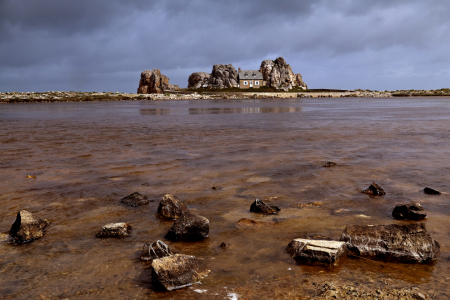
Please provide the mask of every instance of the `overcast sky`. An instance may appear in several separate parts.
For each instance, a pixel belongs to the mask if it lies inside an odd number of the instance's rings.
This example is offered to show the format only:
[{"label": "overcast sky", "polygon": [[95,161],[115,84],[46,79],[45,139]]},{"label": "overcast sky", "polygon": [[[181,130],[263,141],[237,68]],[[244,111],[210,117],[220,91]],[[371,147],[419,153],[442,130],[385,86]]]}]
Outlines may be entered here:
[{"label": "overcast sky", "polygon": [[380,90],[450,88],[450,0],[215,0],[162,0],[158,1],[104,0],[0,0],[0,91],[103,91],[136,92],[141,72],[147,69],[157,69],[170,78],[170,83],[185,87],[190,73],[200,71],[211,72],[213,64],[231,64],[237,69],[258,69],[262,60],[284,57],[295,73],[301,73],[309,88],[371,89]]}]

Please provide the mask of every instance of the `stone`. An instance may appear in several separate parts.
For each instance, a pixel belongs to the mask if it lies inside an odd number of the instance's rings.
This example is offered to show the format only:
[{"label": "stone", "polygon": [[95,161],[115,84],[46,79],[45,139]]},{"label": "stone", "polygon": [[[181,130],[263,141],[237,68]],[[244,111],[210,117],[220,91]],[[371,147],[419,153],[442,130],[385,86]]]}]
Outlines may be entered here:
[{"label": "stone", "polygon": [[281,210],[277,206],[269,205],[265,203],[261,200],[260,199],[256,199],[251,205],[250,210],[252,212],[264,214],[276,214]]},{"label": "stone", "polygon": [[238,228],[242,227],[246,227],[263,226],[272,226],[277,224],[278,223],[265,222],[261,221],[257,221],[246,218],[241,218],[237,223],[236,221],[236,225]]},{"label": "stone", "polygon": [[427,215],[424,210],[420,203],[406,203],[408,204],[404,204],[396,205],[392,213],[393,217],[397,219],[404,220],[421,220],[427,217]]},{"label": "stone", "polygon": [[211,74],[208,80],[208,88],[216,89],[231,88],[238,86],[238,73],[235,69],[231,64],[226,65],[220,64],[214,64]]},{"label": "stone", "polygon": [[171,194],[165,194],[159,204],[157,212],[162,216],[167,218],[174,219],[178,218],[179,217],[184,213],[188,212],[188,207],[187,209],[186,205],[173,195]]},{"label": "stone", "polygon": [[209,229],[209,220],[204,217],[191,212],[187,212],[182,214],[179,218],[177,218],[167,234],[166,233],[166,238],[172,240],[198,241],[208,237]]},{"label": "stone", "polygon": [[423,223],[414,223],[416,224],[400,225],[395,224],[387,225],[348,225],[345,229],[341,236],[340,241],[346,242],[347,248],[350,254],[386,261],[409,263],[427,263],[435,260],[440,251],[440,244],[429,235]]},{"label": "stone", "polygon": [[346,252],[346,247],[345,242],[338,241],[322,240],[318,240],[304,239],[298,238],[300,239],[295,239],[290,242],[287,247],[287,251],[291,256],[294,259],[299,263],[318,263],[330,265],[334,265],[341,257],[345,256]]},{"label": "stone", "polygon": [[227,243],[223,242],[222,242],[219,247],[223,249],[229,248],[229,245]]},{"label": "stone", "polygon": [[121,223],[111,223],[104,225],[100,231],[95,235],[100,238],[117,237],[124,237],[129,236],[129,234],[132,229],[131,225],[123,222]]},{"label": "stone", "polygon": [[36,239],[43,237],[45,229],[49,224],[48,220],[43,220],[29,212],[25,210],[22,210],[17,213],[16,219],[11,228],[9,232],[10,236],[18,243],[25,243],[30,242]]},{"label": "stone", "polygon": [[264,83],[266,81],[266,86],[279,89],[283,89],[288,90],[295,86],[298,86],[304,89],[307,89],[307,85],[303,81],[301,74],[294,74],[290,65],[287,64],[284,58],[280,57],[273,61],[271,60],[263,60],[260,66],[260,71],[263,76]]},{"label": "stone", "polygon": [[338,165],[336,163],[332,162],[327,162],[322,166],[325,167],[332,167]]},{"label": "stone", "polygon": [[169,84],[169,78],[161,74],[160,69],[153,69],[151,70],[146,70],[141,73],[141,77],[137,91],[137,95],[138,94],[164,93],[166,91],[179,90],[179,87],[176,85]]},{"label": "stone", "polygon": [[152,244],[146,243],[144,244],[141,256],[141,260],[146,261],[151,261],[155,259],[159,259],[168,256],[173,255],[168,246],[163,242],[159,240],[157,242],[151,243]]},{"label": "stone", "polygon": [[158,259],[154,259],[151,264],[152,270],[152,280],[155,285],[160,286],[169,291],[189,286],[197,282],[208,273],[208,272],[202,262],[194,256],[192,256],[181,254],[175,254]]},{"label": "stone", "polygon": [[426,194],[435,195],[439,195],[442,193],[438,191],[427,187],[424,188],[424,193]]},{"label": "stone", "polygon": [[127,205],[135,207],[149,203],[147,196],[145,196],[137,192],[134,193],[129,195],[121,200],[121,203],[127,204]]},{"label": "stone", "polygon": [[208,79],[209,81],[210,74],[205,72],[195,72],[190,75],[188,79],[188,88],[195,88],[197,89],[203,87],[203,86],[208,84]]},{"label": "stone", "polygon": [[386,194],[383,189],[379,185],[374,182],[365,190],[361,192],[375,196],[381,196]]}]

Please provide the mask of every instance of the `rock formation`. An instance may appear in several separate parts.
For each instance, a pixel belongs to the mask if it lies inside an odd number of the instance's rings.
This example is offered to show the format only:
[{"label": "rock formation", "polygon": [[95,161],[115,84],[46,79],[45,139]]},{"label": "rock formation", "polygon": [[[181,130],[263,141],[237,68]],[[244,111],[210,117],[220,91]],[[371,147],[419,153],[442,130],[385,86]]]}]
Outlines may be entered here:
[{"label": "rock formation", "polygon": [[172,219],[175,219],[180,216],[184,213],[188,212],[188,209],[185,204],[175,197],[174,195],[170,194],[165,194],[159,204],[157,213],[164,217]]},{"label": "rock formation", "polygon": [[201,88],[208,85],[208,81],[210,76],[210,74],[205,72],[195,72],[190,75],[188,81],[188,88],[194,88],[196,89]]},{"label": "rock formation", "polygon": [[17,242],[21,243],[25,243],[42,237],[45,229],[48,225],[48,220],[43,220],[29,212],[24,210],[20,210],[17,215],[16,220],[13,224],[9,232],[10,236],[14,238]]},{"label": "rock formation", "polygon": [[266,86],[274,88],[290,89],[295,86],[298,86],[307,89],[307,85],[303,82],[301,74],[294,74],[290,65],[289,66],[281,56],[274,61],[270,60],[266,60],[262,61],[260,68],[260,72],[262,73],[264,81],[266,82]]},{"label": "rock formation", "polygon": [[345,242],[324,240],[298,239],[293,239],[287,247],[287,251],[291,256],[295,260],[300,263],[304,262],[309,263],[314,263],[316,262],[331,265],[335,264],[340,258],[346,254],[346,247]]},{"label": "rock formation", "polygon": [[238,73],[235,69],[231,64],[226,65],[220,64],[214,64],[211,74],[208,80],[208,88],[220,89],[225,88],[238,87]]},{"label": "rock formation", "polygon": [[154,69],[150,70],[146,70],[141,73],[141,78],[139,83],[139,87],[136,94],[142,94],[163,93],[169,90],[179,90],[179,87],[176,85],[169,84],[169,78],[161,74],[160,69]]}]

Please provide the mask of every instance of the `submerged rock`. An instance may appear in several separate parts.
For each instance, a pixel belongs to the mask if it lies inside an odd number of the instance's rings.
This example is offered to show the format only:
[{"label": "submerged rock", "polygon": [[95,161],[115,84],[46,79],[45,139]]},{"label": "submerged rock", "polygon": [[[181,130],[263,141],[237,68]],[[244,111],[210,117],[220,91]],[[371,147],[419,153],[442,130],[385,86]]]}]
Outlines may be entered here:
[{"label": "submerged rock", "polygon": [[44,234],[44,232],[49,223],[47,220],[43,220],[29,212],[25,210],[22,210],[18,212],[16,219],[11,228],[9,232],[10,236],[14,238],[16,242],[23,243],[29,242],[42,237]]},{"label": "submerged rock", "polygon": [[250,210],[252,212],[264,214],[276,214],[281,210],[277,206],[269,205],[265,203],[261,200],[260,199],[256,199],[251,205]]},{"label": "submerged rock", "polygon": [[339,241],[346,242],[347,248],[351,254],[380,260],[409,263],[425,263],[434,260],[440,252],[440,244],[430,236],[426,231],[425,225],[422,223],[417,224],[401,225],[394,224],[388,225],[350,225],[346,227]]},{"label": "submerged rock", "polygon": [[194,241],[201,240],[207,237],[209,232],[209,220],[202,216],[195,214],[191,212],[186,212],[176,219],[173,225],[170,229],[168,233],[166,234],[166,238],[172,240],[179,240]]},{"label": "submerged rock", "polygon": [[271,226],[276,225],[276,223],[266,222],[261,221],[257,221],[246,218],[243,218],[236,222],[236,226],[239,228],[240,227],[245,227],[262,226]]},{"label": "submerged rock", "polygon": [[435,195],[439,195],[442,193],[438,191],[427,187],[424,188],[424,193],[427,194]]},{"label": "submerged rock", "polygon": [[134,193],[129,195],[121,200],[121,203],[127,204],[127,205],[136,207],[142,205],[150,203],[147,197],[137,192]]},{"label": "submerged rock", "polygon": [[159,240],[158,241],[150,244],[149,243],[145,243],[143,247],[142,255],[141,256],[141,260],[148,261],[156,259],[159,259],[168,256],[173,255],[168,246],[163,242]]},{"label": "submerged rock", "polygon": [[170,291],[192,285],[196,282],[208,272],[201,261],[194,256],[179,254],[175,254],[158,259],[154,259],[152,263],[152,280],[154,284],[159,285]]},{"label": "submerged rock", "polygon": [[186,205],[173,195],[171,194],[165,194],[159,204],[158,209],[158,214],[167,218],[175,219],[182,215],[184,213],[188,212],[188,207],[187,209]]},{"label": "submerged rock", "polygon": [[322,166],[325,167],[332,167],[338,165],[336,163],[332,162],[327,162]]},{"label": "submerged rock", "polygon": [[287,247],[287,251],[291,256],[295,260],[300,263],[306,262],[307,263],[319,263],[331,265],[335,264],[340,258],[346,254],[346,247],[345,242],[339,241],[322,240],[300,239],[294,239],[289,243]]},{"label": "submerged rock", "polygon": [[100,238],[115,237],[124,237],[128,236],[132,228],[129,224],[123,222],[121,223],[111,223],[104,225],[100,231],[95,235]]},{"label": "submerged rock", "polygon": [[364,193],[375,196],[381,196],[386,194],[383,189],[379,185],[374,182],[367,188],[367,189],[362,192]]},{"label": "submerged rock", "polygon": [[393,217],[397,219],[408,220],[421,220],[427,217],[427,215],[424,210],[420,203],[407,203],[409,204],[404,204],[396,205],[392,213]]}]

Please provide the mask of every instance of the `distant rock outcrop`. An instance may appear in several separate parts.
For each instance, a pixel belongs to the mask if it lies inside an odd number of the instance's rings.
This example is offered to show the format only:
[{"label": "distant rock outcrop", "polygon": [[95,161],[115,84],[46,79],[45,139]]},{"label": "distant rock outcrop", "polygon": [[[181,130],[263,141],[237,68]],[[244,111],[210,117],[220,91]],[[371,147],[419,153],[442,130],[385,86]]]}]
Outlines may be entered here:
[{"label": "distant rock outcrop", "polygon": [[266,82],[266,86],[274,88],[290,89],[295,86],[299,86],[303,88],[307,89],[307,85],[303,82],[301,74],[294,74],[290,65],[289,66],[281,56],[274,61],[270,60],[263,60],[260,67],[260,71],[263,75],[264,81]]},{"label": "distant rock outcrop", "polygon": [[218,89],[236,87],[238,86],[238,73],[235,69],[231,64],[226,65],[220,64],[214,64],[211,74],[208,81],[208,88],[213,88]]},{"label": "distant rock outcrop", "polygon": [[164,91],[173,90],[179,90],[179,86],[175,85],[169,84],[169,78],[161,74],[160,69],[154,69],[150,70],[146,70],[141,73],[141,78],[139,83],[139,87],[136,94],[145,94],[160,93],[164,93]]},{"label": "distant rock outcrop", "polygon": [[190,75],[188,81],[188,88],[193,88],[197,89],[202,87],[206,87],[208,85],[208,81],[210,76],[210,74],[205,72],[195,72]]}]

